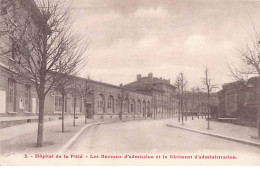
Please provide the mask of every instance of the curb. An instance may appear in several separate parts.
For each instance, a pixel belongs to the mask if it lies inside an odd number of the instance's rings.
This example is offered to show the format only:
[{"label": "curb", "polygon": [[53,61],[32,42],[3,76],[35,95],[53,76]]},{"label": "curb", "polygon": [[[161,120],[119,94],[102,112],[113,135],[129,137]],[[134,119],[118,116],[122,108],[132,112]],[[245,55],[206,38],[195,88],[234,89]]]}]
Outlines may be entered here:
[{"label": "curb", "polygon": [[[61,154],[62,153],[63,153],[70,148],[83,132],[85,129],[91,126],[96,125],[102,124],[113,123],[127,122],[132,121],[138,121],[136,120],[124,120],[120,121],[113,121],[101,122],[97,122],[89,124],[86,125],[79,130],[67,143],[66,141],[66,144],[57,152]],[[145,119],[141,119],[139,120],[143,120]],[[148,120],[147,118],[146,120]]]},{"label": "curb", "polygon": [[81,131],[78,131],[65,145],[57,152],[61,154],[62,153],[63,153],[70,148],[75,141],[76,141],[86,128],[90,127],[90,126],[102,124],[111,123],[116,123],[113,121],[110,121],[106,122],[97,122],[85,125],[84,127],[79,130]]},{"label": "curb", "polygon": [[168,124],[165,126],[176,128],[185,130],[194,132],[202,134],[211,136],[227,140],[236,142],[249,145],[252,146],[254,146],[260,148],[260,143],[250,141],[238,139],[233,137],[224,136],[222,135],[214,134],[206,132],[204,132],[197,130],[187,128],[183,127],[176,126]]}]

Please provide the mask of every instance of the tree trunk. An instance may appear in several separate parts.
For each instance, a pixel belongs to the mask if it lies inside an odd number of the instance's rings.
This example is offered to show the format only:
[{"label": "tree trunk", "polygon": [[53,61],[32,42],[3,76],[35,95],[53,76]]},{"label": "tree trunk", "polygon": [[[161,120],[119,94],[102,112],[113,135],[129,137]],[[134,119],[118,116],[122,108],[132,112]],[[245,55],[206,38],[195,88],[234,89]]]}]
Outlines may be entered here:
[{"label": "tree trunk", "polygon": [[44,114],[44,108],[45,98],[46,97],[42,96],[40,97],[39,98],[39,111],[38,126],[37,142],[37,147],[41,147],[43,143],[43,130]]},{"label": "tree trunk", "polygon": [[65,100],[65,95],[66,94],[62,93],[62,133],[64,133],[64,114]]},{"label": "tree trunk", "polygon": [[136,112],[135,107],[135,103],[133,108],[134,108],[133,112],[134,110],[134,121],[135,119],[135,110]]},{"label": "tree trunk", "polygon": [[123,112],[122,114],[123,108],[123,101],[121,99],[120,112],[119,117],[122,122],[122,116]]},{"label": "tree trunk", "polygon": [[85,124],[87,124],[87,118],[88,110],[87,103],[88,102],[84,101],[85,107]]},{"label": "tree trunk", "polygon": [[181,99],[181,116],[182,126],[183,124],[184,119],[183,114],[183,101]]},{"label": "tree trunk", "polygon": [[155,113],[155,108],[153,109],[154,111],[154,118],[155,120],[155,115],[156,111]]},{"label": "tree trunk", "polygon": [[208,114],[208,120],[207,118],[208,122],[207,129],[210,129],[210,114],[209,101],[209,92],[208,90],[207,96],[207,100]]},{"label": "tree trunk", "polygon": [[178,122],[180,122],[180,117],[181,119],[180,115],[181,117],[180,111],[181,113],[180,101],[179,99],[178,104]]},{"label": "tree trunk", "polygon": [[74,97],[74,113],[73,122],[73,126],[77,125],[75,124],[76,114],[76,97]]},{"label": "tree trunk", "polygon": [[257,134],[259,135],[257,136],[259,140],[260,138],[260,79],[258,76],[257,81],[256,89],[257,99],[257,127],[258,133]]}]

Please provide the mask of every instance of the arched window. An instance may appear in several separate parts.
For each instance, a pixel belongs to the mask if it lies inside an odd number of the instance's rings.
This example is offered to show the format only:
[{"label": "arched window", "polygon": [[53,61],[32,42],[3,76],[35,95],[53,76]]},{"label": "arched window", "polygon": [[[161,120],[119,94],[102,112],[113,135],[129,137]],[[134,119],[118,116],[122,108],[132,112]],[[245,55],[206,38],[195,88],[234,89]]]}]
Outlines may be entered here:
[{"label": "arched window", "polygon": [[149,118],[151,116],[150,107],[150,101],[148,101],[147,104],[147,114]]},{"label": "arched window", "polygon": [[139,99],[137,102],[137,113],[141,113],[141,101]]},{"label": "arched window", "polygon": [[104,106],[105,104],[104,96],[100,94],[99,96],[98,94],[97,102],[98,112],[100,112],[104,113],[105,111],[104,107],[105,108]]},{"label": "arched window", "polygon": [[130,112],[133,113],[136,111],[135,108],[136,107],[135,104],[135,100],[133,98],[131,101],[130,108]]},{"label": "arched window", "polygon": [[146,113],[146,103],[144,99],[143,103],[142,107],[143,105],[142,109],[143,108],[142,110],[144,117]]},{"label": "arched window", "polygon": [[129,113],[129,100],[127,99],[125,99],[123,105],[123,111]]},{"label": "arched window", "polygon": [[109,113],[113,113],[114,111],[114,100],[113,96],[110,95],[108,98],[108,102],[107,106],[108,110]]},{"label": "arched window", "polygon": [[121,99],[117,99],[116,101],[117,105],[117,108],[120,112],[121,110]]}]

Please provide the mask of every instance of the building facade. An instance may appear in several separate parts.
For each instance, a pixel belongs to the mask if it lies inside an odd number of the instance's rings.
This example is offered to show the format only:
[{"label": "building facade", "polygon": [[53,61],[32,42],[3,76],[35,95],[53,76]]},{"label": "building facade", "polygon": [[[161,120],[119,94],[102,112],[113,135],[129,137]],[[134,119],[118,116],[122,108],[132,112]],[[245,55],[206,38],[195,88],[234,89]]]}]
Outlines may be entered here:
[{"label": "building facade", "polygon": [[132,90],[136,92],[142,92],[147,94],[151,96],[151,108],[152,108],[150,112],[152,114],[148,114],[149,117],[159,118],[172,117],[177,115],[178,111],[178,105],[177,101],[175,97],[174,98],[175,94],[176,87],[171,84],[170,81],[162,78],[153,77],[153,73],[149,73],[147,77],[142,77],[139,73],[137,76],[137,80],[133,82],[125,85],[124,87],[127,89]]},{"label": "building facade", "polygon": [[222,91],[221,89],[218,93],[219,103],[219,117],[227,117],[243,119],[243,120],[256,121],[257,110],[256,103],[256,77],[255,77],[248,79],[248,82],[238,81],[230,83],[227,83],[222,86]]},{"label": "building facade", "polygon": [[[140,92],[136,92],[126,89],[122,86],[117,86],[105,83],[87,79],[75,77],[76,90],[69,90],[66,92],[65,103],[65,114],[73,114],[75,109],[75,113],[79,115],[85,115],[89,118],[122,118],[146,118],[150,114],[151,108],[151,95],[144,93]],[[46,98],[46,112],[49,114],[57,115],[61,114],[62,106],[62,96],[60,92],[53,90],[48,95]],[[89,89],[86,93],[86,86]],[[79,86],[83,86],[82,88]]]},{"label": "building facade", "polygon": [[[64,107],[65,114],[78,114],[85,115],[89,118],[145,118],[154,116],[154,109],[163,116],[163,113],[168,116],[172,110],[171,104],[172,100],[171,94],[174,92],[174,87],[167,81],[154,78],[154,88],[150,92],[150,89],[139,90],[139,86],[135,89],[124,86],[117,86],[77,77],[74,77],[74,84],[72,84],[67,88],[64,99],[61,92],[54,87],[46,96],[45,101],[45,115],[60,115]],[[7,51],[10,50],[4,57],[0,57],[0,117],[7,117],[32,116],[37,116],[38,112],[39,103],[36,92],[33,86],[18,80],[13,75],[15,74],[10,67],[10,61],[15,60],[12,55],[13,49],[13,41],[4,33],[10,33],[9,30],[1,29],[1,55]],[[39,26],[37,20],[41,19],[41,15],[37,6],[33,0],[19,0],[15,1],[1,0],[1,15],[0,22],[7,24],[6,19],[11,21],[14,19],[22,23],[31,24],[31,27],[35,27]],[[86,84],[91,87],[91,91],[86,92],[81,88]],[[5,26],[10,30],[10,25]]]},{"label": "building facade", "polygon": [[[207,116],[208,114],[208,98],[207,93],[199,91],[200,92],[195,91],[197,92],[186,92],[184,98],[184,112],[188,115],[203,116]],[[213,117],[217,116],[219,102],[217,93],[210,93],[209,98],[209,107],[210,115]]]},{"label": "building facade", "polygon": [[[170,83],[170,80],[154,77],[150,72],[147,77],[143,77],[138,73],[136,81],[125,85],[117,86],[88,79],[73,77],[73,83],[66,87],[65,93],[61,92],[54,87],[46,96],[45,101],[45,115],[60,116],[63,109],[66,115],[74,114],[81,115],[85,115],[89,118],[164,118],[177,116],[179,108],[178,100],[176,97],[176,87]],[[32,116],[37,116],[38,112],[39,103],[35,88],[31,85],[18,80],[13,75],[14,73],[9,66],[10,60],[14,60],[11,50],[6,57],[0,57],[0,117],[7,117]],[[14,16],[19,16],[19,22],[33,25],[39,27],[40,12],[33,0],[19,0],[15,1],[1,0],[0,6],[1,10],[1,14],[0,23],[7,23],[3,21]],[[205,112],[205,108],[203,96],[195,101],[196,105],[190,106],[190,97],[186,100],[185,112],[188,114],[193,111],[194,106],[200,109],[196,112]],[[1,28],[1,42],[0,50],[1,54],[12,48],[12,40],[5,35],[5,30]],[[88,91],[85,91],[86,87],[88,87]],[[63,94],[65,94],[63,99]]]},{"label": "building facade", "polygon": [[31,24],[35,26],[38,19],[39,14],[39,10],[33,0],[19,0],[13,1],[5,0],[1,0],[0,6],[0,10],[1,14],[0,21],[1,26],[0,33],[1,42],[0,45],[0,116],[17,116],[18,114],[22,116],[26,115],[37,114],[37,96],[35,91],[30,84],[26,84],[18,81],[13,78],[14,73],[11,69],[9,65],[10,60],[14,59],[13,50],[13,42],[11,38],[6,35],[12,33],[12,25],[15,26],[15,23],[20,22],[24,27],[24,23]]}]

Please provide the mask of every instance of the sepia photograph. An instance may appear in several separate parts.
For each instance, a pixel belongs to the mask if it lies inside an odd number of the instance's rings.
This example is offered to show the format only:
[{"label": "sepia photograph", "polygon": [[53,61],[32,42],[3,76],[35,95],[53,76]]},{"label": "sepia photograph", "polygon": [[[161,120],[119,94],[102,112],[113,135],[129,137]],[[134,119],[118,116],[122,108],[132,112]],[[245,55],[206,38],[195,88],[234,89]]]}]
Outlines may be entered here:
[{"label": "sepia photograph", "polygon": [[0,0],[0,166],[260,166],[260,0],[255,0]]}]

